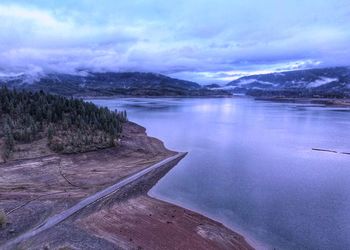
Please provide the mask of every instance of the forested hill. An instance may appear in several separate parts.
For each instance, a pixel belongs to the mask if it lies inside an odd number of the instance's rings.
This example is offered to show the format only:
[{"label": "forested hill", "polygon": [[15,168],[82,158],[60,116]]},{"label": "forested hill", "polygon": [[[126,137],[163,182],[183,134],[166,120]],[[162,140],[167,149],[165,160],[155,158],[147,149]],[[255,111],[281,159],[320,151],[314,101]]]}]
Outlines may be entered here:
[{"label": "forested hill", "polygon": [[26,143],[30,143],[40,140],[44,140],[53,151],[67,153],[81,152],[114,146],[122,130],[122,125],[127,119],[125,112],[113,112],[105,108],[100,108],[93,104],[77,99],[69,99],[64,97],[47,94],[41,91],[35,93],[19,91],[12,91],[5,88],[0,88],[0,124],[2,128],[0,136],[3,158],[8,158],[15,148],[17,144]]},{"label": "forested hill", "polygon": [[3,74],[0,78],[0,85],[6,86],[10,88],[23,89],[33,91],[38,91],[42,90],[48,93],[57,94],[65,96],[74,96],[78,97],[95,96],[185,96],[208,96],[227,95],[228,92],[221,90],[211,90],[191,81],[180,80],[159,74],[138,72],[132,72],[116,73],[112,72],[100,73],[87,72],[76,75],[54,73],[34,76],[26,74],[9,75]]},{"label": "forested hill", "polygon": [[246,76],[233,81],[227,84],[226,89],[228,88],[237,93],[244,93],[255,96],[275,96],[298,97],[320,97],[339,98],[350,97],[350,67],[335,67],[331,68],[322,68],[273,73],[257,75]]}]

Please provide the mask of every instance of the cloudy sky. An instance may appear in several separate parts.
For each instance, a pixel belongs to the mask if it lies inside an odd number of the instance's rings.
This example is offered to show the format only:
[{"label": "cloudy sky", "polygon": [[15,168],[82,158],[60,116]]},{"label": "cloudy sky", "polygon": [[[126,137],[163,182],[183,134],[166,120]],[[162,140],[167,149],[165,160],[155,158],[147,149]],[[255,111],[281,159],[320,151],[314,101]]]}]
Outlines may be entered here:
[{"label": "cloudy sky", "polygon": [[74,73],[80,70],[105,71],[151,71],[205,83],[228,81],[243,75],[276,71],[327,66],[350,65],[350,0],[344,0],[196,0],[128,0],[123,1],[109,0],[83,0],[79,1],[67,0],[0,0],[0,72],[57,72]]}]

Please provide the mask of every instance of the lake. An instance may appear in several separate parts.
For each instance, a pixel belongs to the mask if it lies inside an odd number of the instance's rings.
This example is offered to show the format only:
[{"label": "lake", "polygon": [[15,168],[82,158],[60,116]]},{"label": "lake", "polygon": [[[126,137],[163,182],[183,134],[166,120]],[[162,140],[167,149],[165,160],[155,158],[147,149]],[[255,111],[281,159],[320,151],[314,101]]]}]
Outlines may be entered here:
[{"label": "lake", "polygon": [[350,152],[350,110],[309,105],[258,101],[244,97],[234,98],[156,98],[95,99],[91,101],[99,105],[120,110],[127,110],[129,119],[147,128],[148,134],[163,140],[168,148],[178,151],[186,151],[190,153],[158,183],[150,192],[151,196],[175,203],[202,213],[221,222],[244,235],[259,248],[296,249],[350,249],[350,155],[311,150],[317,148],[341,152]]}]

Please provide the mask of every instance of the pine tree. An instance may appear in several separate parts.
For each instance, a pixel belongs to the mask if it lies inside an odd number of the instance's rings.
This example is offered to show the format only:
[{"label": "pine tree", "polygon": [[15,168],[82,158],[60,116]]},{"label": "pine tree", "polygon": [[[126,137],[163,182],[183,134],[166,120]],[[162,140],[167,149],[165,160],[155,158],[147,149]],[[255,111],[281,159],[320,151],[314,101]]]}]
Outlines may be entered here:
[{"label": "pine tree", "polygon": [[47,134],[48,136],[48,140],[50,144],[52,140],[54,135],[54,129],[51,123],[48,128]]},{"label": "pine tree", "polygon": [[14,146],[14,139],[11,127],[10,128],[9,122],[6,122],[4,126],[4,134],[5,140],[4,138],[5,143],[4,152],[4,158],[7,159],[10,155],[13,150]]}]

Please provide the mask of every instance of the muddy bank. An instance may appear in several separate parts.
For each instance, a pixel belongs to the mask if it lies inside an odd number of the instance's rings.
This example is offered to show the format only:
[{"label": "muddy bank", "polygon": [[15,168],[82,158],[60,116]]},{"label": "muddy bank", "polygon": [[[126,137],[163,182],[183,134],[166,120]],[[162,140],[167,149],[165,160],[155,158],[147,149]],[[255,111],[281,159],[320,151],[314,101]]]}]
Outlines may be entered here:
[{"label": "muddy bank", "polygon": [[126,249],[230,249],[252,249],[241,235],[235,233],[225,227],[221,224],[189,210],[146,196],[139,196],[117,204],[112,207],[100,210],[79,221],[78,225],[91,234],[104,239]]},{"label": "muddy bank", "polygon": [[[208,249],[251,249],[242,236],[235,233],[216,222],[198,214],[174,205],[151,198],[146,195],[149,189],[178,162],[174,161],[157,170],[152,171],[107,197],[80,211],[59,224],[16,246],[21,249],[136,249],[174,249],[185,248]],[[5,229],[0,230],[0,245],[28,231],[54,215],[66,210],[84,198],[118,181],[170,156],[176,153],[166,149],[161,141],[147,136],[144,128],[129,122],[125,127],[120,147],[74,155],[53,155],[31,159],[8,162],[0,165],[1,181],[0,191],[1,197],[0,205],[8,214],[9,223]],[[182,246],[177,241],[181,239]]]},{"label": "muddy bank", "polygon": [[133,123],[127,123],[124,128],[122,139],[118,147],[80,154],[65,155],[55,154],[37,157],[31,159],[15,160],[0,164],[0,208],[7,213],[8,224],[5,228],[0,230],[0,245],[5,242],[21,234],[45,221],[48,217],[63,211],[75,204],[81,199],[115,183],[122,178],[137,172],[176,153],[166,149],[161,141],[147,136],[144,128]]}]

